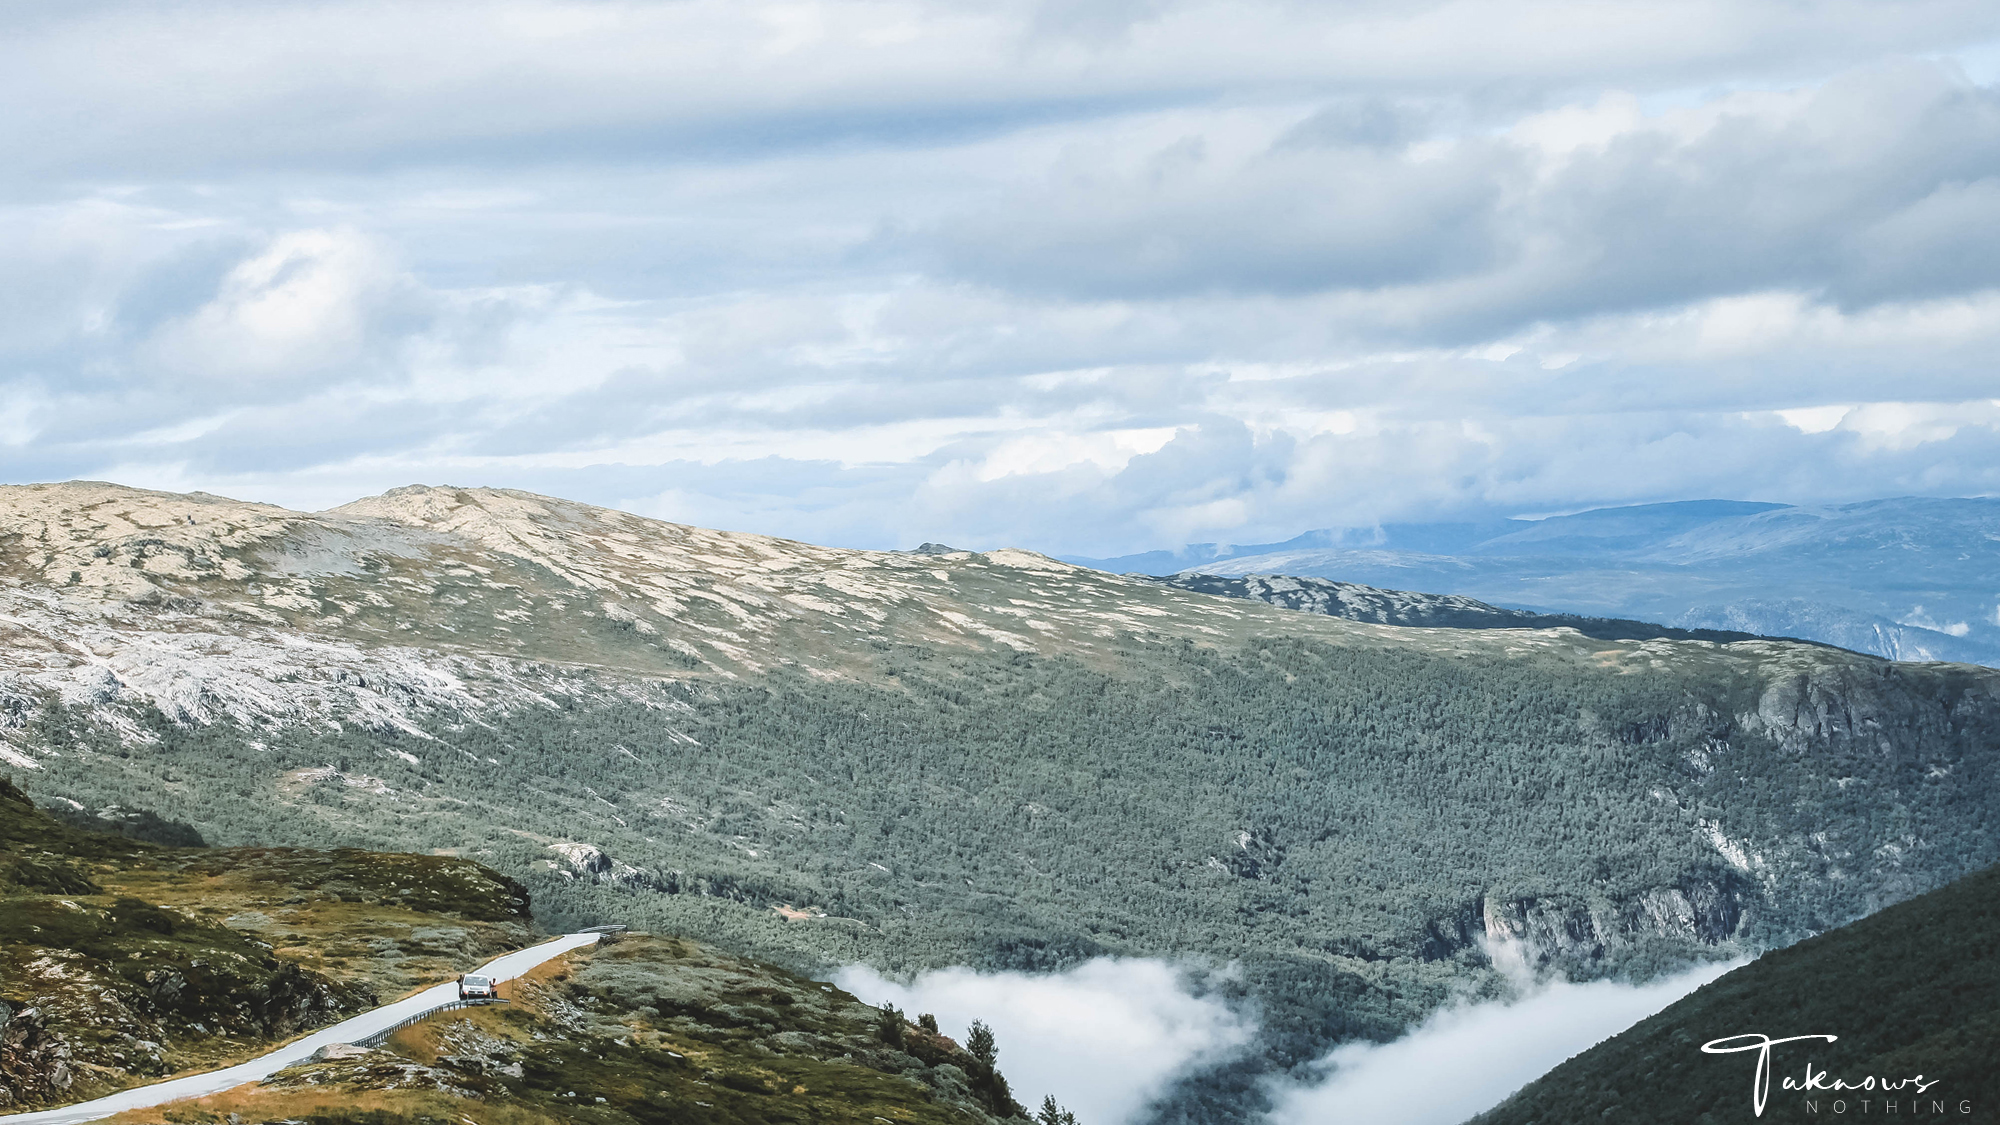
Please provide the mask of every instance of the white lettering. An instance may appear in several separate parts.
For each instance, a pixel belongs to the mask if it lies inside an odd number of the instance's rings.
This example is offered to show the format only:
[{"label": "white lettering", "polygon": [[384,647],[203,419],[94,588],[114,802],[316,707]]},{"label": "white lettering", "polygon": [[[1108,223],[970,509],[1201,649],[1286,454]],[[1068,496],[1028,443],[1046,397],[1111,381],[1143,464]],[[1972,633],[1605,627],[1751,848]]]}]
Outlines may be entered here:
[{"label": "white lettering", "polygon": [[[1771,1048],[1776,1045],[1807,1040],[1822,1040],[1829,1043],[1837,1041],[1837,1035],[1803,1035],[1774,1040],[1767,1035],[1751,1033],[1713,1040],[1703,1045],[1701,1051],[1711,1054],[1724,1054],[1757,1051],[1758,1057],[1753,1076],[1753,1106],[1755,1116],[1761,1117],[1765,1108],[1770,1082]],[[1844,1112],[1843,1103],[1836,1103],[1836,1112]],[[1808,1065],[1808,1088],[1811,1088],[1810,1077],[1811,1073]]]}]

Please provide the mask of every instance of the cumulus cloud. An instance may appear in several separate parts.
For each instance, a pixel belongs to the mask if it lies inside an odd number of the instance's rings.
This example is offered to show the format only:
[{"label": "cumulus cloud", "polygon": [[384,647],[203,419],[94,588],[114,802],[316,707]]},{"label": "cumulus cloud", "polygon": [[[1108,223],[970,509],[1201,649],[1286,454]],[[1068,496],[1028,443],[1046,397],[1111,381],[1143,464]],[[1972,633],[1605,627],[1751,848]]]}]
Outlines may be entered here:
[{"label": "cumulus cloud", "polygon": [[364,366],[378,370],[394,364],[393,345],[427,327],[431,314],[427,293],[400,271],[370,239],[347,230],[303,230],[284,233],[227,272],[212,299],[188,315],[161,326],[149,349],[156,364],[174,376],[226,381],[238,395],[259,396],[254,388],[273,381],[320,380]]},{"label": "cumulus cloud", "polygon": [[923,973],[907,984],[890,981],[864,966],[842,970],[835,982],[870,1003],[893,1003],[913,1017],[926,1012],[937,1015],[942,1031],[961,1040],[973,1019],[992,1026],[1000,1049],[1000,1065],[1020,1101],[1033,1107],[1049,1094],[1092,1125],[1123,1125],[1140,1120],[1146,1107],[1180,1075],[1198,1066],[1219,1062],[1248,1042],[1253,1028],[1218,999],[1191,991],[1181,969],[1157,960],[1099,958],[1058,974],[984,973],[958,968]]},{"label": "cumulus cloud", "polygon": [[1606,981],[1579,984],[1557,981],[1534,986],[1519,998],[1441,1009],[1403,1037],[1385,1044],[1350,1044],[1335,1049],[1318,1064],[1327,1077],[1315,1085],[1274,1085],[1270,1125],[1320,1125],[1332,1121],[1393,1121],[1406,1125],[1458,1125],[1572,1056],[1633,1025],[1736,966],[1718,963],[1638,986]]}]

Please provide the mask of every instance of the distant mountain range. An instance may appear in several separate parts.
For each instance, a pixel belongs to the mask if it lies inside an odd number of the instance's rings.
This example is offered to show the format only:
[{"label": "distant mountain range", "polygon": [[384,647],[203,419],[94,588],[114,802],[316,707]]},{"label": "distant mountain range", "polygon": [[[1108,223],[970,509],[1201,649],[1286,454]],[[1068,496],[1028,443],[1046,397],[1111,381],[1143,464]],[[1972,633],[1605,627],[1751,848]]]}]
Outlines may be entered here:
[{"label": "distant mountain range", "polygon": [[1650,621],[1683,629],[1709,629],[1808,639],[1899,660],[1941,660],[2000,665],[2000,499],[1900,498],[1825,508],[1710,500],[1601,509],[1546,519],[1386,525],[1379,528],[1313,531],[1281,543],[1241,545],[1203,544],[1114,558],[1066,560],[1116,573],[1311,576],[1376,586],[1467,596],[1508,608]]}]

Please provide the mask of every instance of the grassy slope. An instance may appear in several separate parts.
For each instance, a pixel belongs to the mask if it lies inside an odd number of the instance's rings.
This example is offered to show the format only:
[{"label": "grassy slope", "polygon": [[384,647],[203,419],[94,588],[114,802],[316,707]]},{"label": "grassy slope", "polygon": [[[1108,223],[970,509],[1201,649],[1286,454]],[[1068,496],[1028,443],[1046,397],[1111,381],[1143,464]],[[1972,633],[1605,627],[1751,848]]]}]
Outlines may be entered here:
[{"label": "grassy slope", "polygon": [[[1838,1042],[1789,1044],[1773,1048],[1773,1080],[1764,1122],[1810,1121],[1832,1115],[1833,1094],[1822,1097],[1818,1118],[1806,1109],[1804,1094],[1782,1090],[1782,1077],[1801,1075],[1807,1061],[1832,1077],[1858,1082],[1868,1075],[1901,1078],[1920,1074],[1937,1084],[1924,1092],[1921,1114],[1940,1101],[1955,1118],[1966,1101],[1978,1121],[2000,1110],[2000,1072],[1993,1069],[2000,1038],[2000,868],[1987,868],[1945,887],[1761,958],[1721,978],[1635,1027],[1563,1064],[1476,1121],[1478,1125],[1558,1125],[1605,1120],[1666,1125],[1711,1125],[1752,1121],[1752,1054],[1713,1056],[1700,1053],[1700,1044],[1728,1036],[1758,1032],[1776,1038],[1808,1034],[1838,1034]],[[1863,1113],[1860,1098],[1876,1099],[1869,1112],[1884,1116],[1884,1094],[1847,1094],[1849,1114]],[[1899,1115],[1920,1115],[1910,1093],[1897,1093]]]},{"label": "grassy slope", "polygon": [[525,941],[530,929],[524,888],[472,862],[450,858],[270,849],[169,848],[61,824],[34,808],[20,790],[0,780],[0,996],[18,1033],[0,1062],[1,1105],[76,1100],[116,1090],[140,1077],[157,1077],[239,1060],[258,1053],[270,1042],[354,1012]]},{"label": "grassy slope", "polygon": [[1003,1080],[948,1039],[899,1021],[900,1045],[885,1041],[880,1011],[825,985],[678,939],[629,934],[614,944],[570,954],[509,989],[510,1005],[442,1013],[395,1034],[379,1051],[295,1067],[264,1083],[159,1111],[121,1116],[113,1125],[164,1120],[182,1125],[219,1125],[232,1114],[253,1120],[298,1120],[320,1125],[385,1125],[477,1119],[511,1125],[569,1122],[616,1125],[670,1120],[698,1125],[908,1122],[914,1125],[981,1125],[1015,1112]]},{"label": "grassy slope", "polygon": [[[65,825],[35,809],[11,783],[0,781],[0,993],[8,1034],[0,1037],[0,1106],[19,1107],[85,1100],[138,1082],[247,1059],[290,1036],[440,979],[530,940],[525,889],[473,862],[455,858],[352,850],[169,848]],[[458,1120],[443,1104],[499,1111],[497,1120],[622,1122],[673,1119],[700,1122],[888,1120],[973,1125],[1013,1112],[1003,1079],[947,1041],[904,1024],[900,1045],[884,1041],[879,1012],[828,986],[678,940],[637,937],[581,955],[515,990],[515,1007],[430,1020],[397,1036],[403,1050],[290,1070],[264,1088],[228,1092],[202,1103],[127,1114],[123,1121],[222,1120],[203,1105],[288,1117],[381,1121]]]}]

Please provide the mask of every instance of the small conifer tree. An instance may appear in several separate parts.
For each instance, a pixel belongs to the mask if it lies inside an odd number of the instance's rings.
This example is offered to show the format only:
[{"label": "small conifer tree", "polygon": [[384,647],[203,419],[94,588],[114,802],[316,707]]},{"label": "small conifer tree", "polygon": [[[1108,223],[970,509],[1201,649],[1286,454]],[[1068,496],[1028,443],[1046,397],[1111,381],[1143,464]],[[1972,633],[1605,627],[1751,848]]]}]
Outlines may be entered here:
[{"label": "small conifer tree", "polygon": [[990,1067],[995,1064],[997,1057],[997,1046],[993,1032],[983,1021],[976,1020],[970,1025],[965,1046],[968,1053]]},{"label": "small conifer tree", "polygon": [[878,1033],[882,1041],[890,1045],[899,1047],[903,1045],[905,1020],[903,1013],[894,1004],[885,1004],[881,1007],[878,1023]]},{"label": "small conifer tree", "polygon": [[1074,1113],[1061,1106],[1052,1095],[1046,1095],[1040,1111],[1036,1114],[1034,1119],[1037,1125],[1078,1125],[1077,1119]]}]

